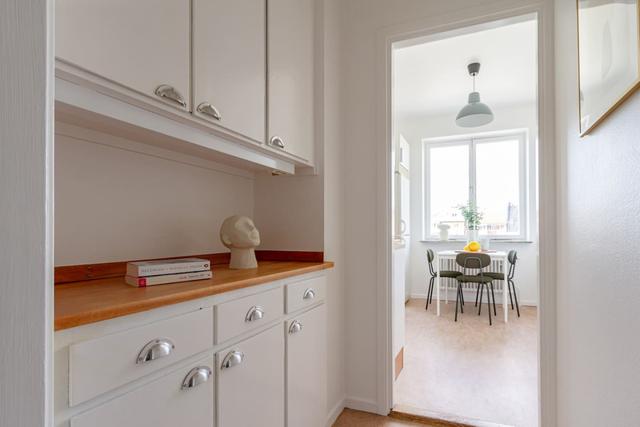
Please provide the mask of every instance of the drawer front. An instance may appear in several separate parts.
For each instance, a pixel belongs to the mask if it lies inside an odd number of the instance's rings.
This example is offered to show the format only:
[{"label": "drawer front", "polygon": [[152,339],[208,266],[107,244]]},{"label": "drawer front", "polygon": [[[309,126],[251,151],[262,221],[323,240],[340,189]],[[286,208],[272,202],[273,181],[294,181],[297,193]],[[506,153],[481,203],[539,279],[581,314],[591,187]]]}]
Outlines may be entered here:
[{"label": "drawer front", "polygon": [[314,278],[292,283],[286,286],[286,307],[287,313],[290,313],[314,304],[325,299],[326,291],[326,277],[324,276]]},{"label": "drawer front", "polygon": [[221,304],[216,307],[216,342],[221,343],[233,337],[266,324],[278,318],[283,315],[283,292],[282,288],[277,288],[272,290],[249,296]]},{"label": "drawer front", "polygon": [[70,422],[71,427],[107,427],[124,426],[147,427],[172,426],[193,426],[212,427],[214,423],[214,408],[215,370],[213,356],[209,356],[185,368],[174,371],[166,376],[143,386],[93,409],[73,417]]},{"label": "drawer front", "polygon": [[285,378],[284,335],[281,323],[271,328],[221,351],[216,355],[217,371],[218,426],[225,427],[245,426],[280,427],[285,426]]},{"label": "drawer front", "polygon": [[69,349],[69,383],[70,389],[69,402],[72,406],[90,399],[117,387],[137,379],[166,366],[210,348],[213,346],[213,313],[211,307],[126,331],[71,345]]}]

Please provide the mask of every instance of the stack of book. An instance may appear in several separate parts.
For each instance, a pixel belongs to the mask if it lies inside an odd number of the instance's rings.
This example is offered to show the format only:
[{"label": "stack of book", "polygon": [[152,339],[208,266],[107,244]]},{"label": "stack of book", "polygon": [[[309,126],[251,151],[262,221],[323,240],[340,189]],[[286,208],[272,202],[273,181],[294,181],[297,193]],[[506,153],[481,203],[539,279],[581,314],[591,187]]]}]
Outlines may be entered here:
[{"label": "stack of book", "polygon": [[210,261],[206,259],[194,258],[176,259],[152,261],[131,262],[127,263],[127,270],[125,280],[126,283],[132,286],[141,287],[189,281],[208,279],[212,277]]}]

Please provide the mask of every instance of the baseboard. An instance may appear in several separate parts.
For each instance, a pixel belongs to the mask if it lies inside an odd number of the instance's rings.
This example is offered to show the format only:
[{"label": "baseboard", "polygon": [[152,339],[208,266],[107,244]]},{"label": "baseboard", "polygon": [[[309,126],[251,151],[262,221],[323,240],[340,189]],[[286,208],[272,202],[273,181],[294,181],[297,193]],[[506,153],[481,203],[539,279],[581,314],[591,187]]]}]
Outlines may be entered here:
[{"label": "baseboard", "polygon": [[343,411],[345,407],[345,397],[343,397],[330,411],[328,414],[326,425],[327,427],[331,427],[335,423],[337,419]]},{"label": "baseboard", "polygon": [[344,407],[365,412],[374,413],[374,414],[378,413],[378,406],[376,402],[372,400],[356,398],[352,397],[346,397],[344,401]]},{"label": "baseboard", "polygon": [[[538,303],[536,301],[522,300],[519,299],[518,302],[520,306],[526,306],[537,307]],[[412,293],[410,296],[411,299],[426,299],[426,293]],[[465,297],[465,301],[467,301],[467,295],[475,299],[475,292],[471,292],[465,291],[464,293]],[[499,302],[496,296],[496,303],[499,304],[501,303],[501,299]],[[455,298],[449,302],[455,302]],[[442,296],[442,291],[441,294]]]}]

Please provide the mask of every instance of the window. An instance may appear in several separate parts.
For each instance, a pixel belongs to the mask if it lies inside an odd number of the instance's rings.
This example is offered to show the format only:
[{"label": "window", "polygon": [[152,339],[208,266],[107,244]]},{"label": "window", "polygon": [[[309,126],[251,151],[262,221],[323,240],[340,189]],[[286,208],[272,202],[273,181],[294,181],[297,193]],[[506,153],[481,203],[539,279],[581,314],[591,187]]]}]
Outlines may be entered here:
[{"label": "window", "polygon": [[495,238],[526,238],[526,194],[525,133],[519,132],[493,137],[469,137],[457,139],[424,140],[425,216],[425,237],[433,238],[439,235],[438,225],[444,223],[450,225],[449,236],[462,238],[465,234],[464,220],[458,208],[472,201],[483,215],[480,231],[480,235]]}]

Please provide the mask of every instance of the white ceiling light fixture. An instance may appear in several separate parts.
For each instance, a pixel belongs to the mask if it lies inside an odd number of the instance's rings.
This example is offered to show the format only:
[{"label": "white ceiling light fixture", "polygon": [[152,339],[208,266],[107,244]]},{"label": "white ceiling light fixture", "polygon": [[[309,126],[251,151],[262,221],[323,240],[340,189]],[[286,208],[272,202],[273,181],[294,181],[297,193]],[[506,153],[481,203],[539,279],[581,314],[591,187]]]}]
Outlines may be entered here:
[{"label": "white ceiling light fixture", "polygon": [[468,104],[461,109],[456,118],[456,124],[461,127],[478,127],[492,122],[494,117],[493,113],[489,107],[480,101],[480,94],[476,90],[475,83],[475,79],[479,72],[481,63],[475,62],[468,65],[468,71],[473,79],[473,90],[468,97]]}]

